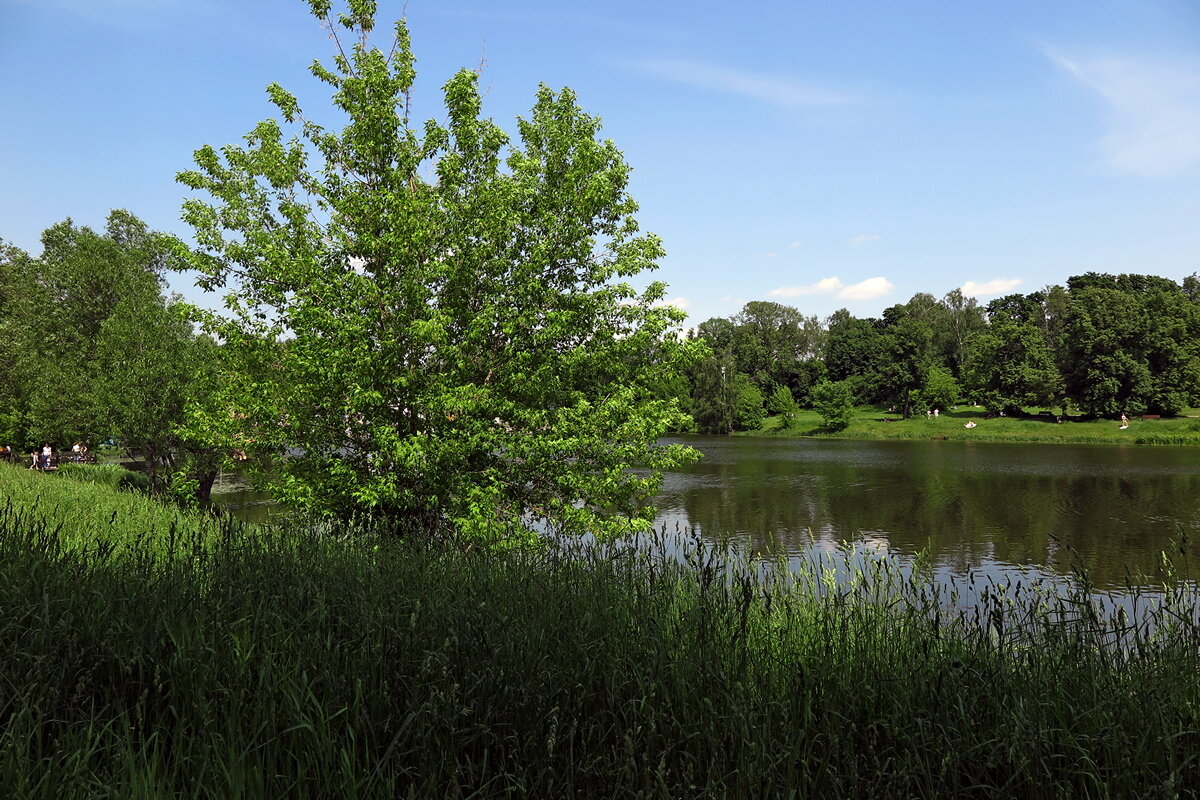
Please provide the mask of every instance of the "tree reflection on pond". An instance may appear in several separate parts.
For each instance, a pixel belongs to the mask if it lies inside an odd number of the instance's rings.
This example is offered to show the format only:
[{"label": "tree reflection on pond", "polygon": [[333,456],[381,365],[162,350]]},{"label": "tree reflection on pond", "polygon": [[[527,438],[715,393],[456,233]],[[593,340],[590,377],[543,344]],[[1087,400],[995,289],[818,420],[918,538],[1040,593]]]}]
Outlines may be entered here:
[{"label": "tree reflection on pond", "polygon": [[865,538],[901,556],[926,550],[934,565],[960,574],[989,565],[1040,565],[1063,575],[1082,564],[1098,587],[1125,585],[1128,575],[1161,578],[1161,552],[1175,546],[1200,521],[1200,452],[1194,449],[938,442],[866,442],[705,437],[682,437],[706,455],[700,463],[667,476],[659,503],[665,519],[694,526],[707,536],[733,536],[746,540],[756,553],[801,553],[815,543],[819,547]]}]

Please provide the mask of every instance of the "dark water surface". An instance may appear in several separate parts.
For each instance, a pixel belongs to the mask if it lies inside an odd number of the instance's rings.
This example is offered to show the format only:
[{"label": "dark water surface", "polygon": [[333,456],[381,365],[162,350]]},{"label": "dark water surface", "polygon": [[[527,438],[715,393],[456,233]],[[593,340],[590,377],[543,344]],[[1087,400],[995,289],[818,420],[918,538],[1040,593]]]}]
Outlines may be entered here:
[{"label": "dark water surface", "polygon": [[[703,451],[702,461],[666,476],[659,500],[659,523],[669,529],[698,530],[705,538],[737,541],[757,553],[804,557],[837,550],[843,542],[906,560],[923,551],[941,575],[965,575],[970,569],[998,579],[1012,572],[1045,577],[1067,574],[1082,564],[1098,589],[1122,587],[1132,578],[1136,584],[1154,583],[1164,577],[1161,555],[1187,537],[1200,542],[1200,448],[900,441],[882,442],[689,436],[669,439]],[[216,500],[244,518],[262,522],[276,509],[267,494],[244,490],[216,495]]]},{"label": "dark water surface", "polygon": [[732,536],[759,553],[810,555],[850,541],[905,558],[924,550],[939,572],[961,575],[973,569],[995,576],[1014,569],[1053,576],[1084,565],[1097,588],[1124,586],[1130,573],[1137,584],[1162,578],[1162,552],[1177,547],[1181,537],[1200,538],[1200,448],[910,441],[875,442],[692,436],[672,439],[702,450],[704,459],[680,472],[667,475],[659,501],[660,520],[671,526],[694,527],[707,537]]}]

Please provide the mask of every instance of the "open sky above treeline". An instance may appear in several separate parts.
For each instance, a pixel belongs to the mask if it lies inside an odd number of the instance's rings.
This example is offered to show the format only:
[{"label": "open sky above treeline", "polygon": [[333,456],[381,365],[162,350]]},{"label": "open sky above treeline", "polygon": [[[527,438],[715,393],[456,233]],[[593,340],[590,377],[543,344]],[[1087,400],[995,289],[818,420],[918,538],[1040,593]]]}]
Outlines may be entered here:
[{"label": "open sky above treeline", "polygon": [[[417,121],[440,113],[440,86],[458,67],[481,67],[486,111],[506,130],[531,106],[537,83],[572,87],[629,159],[642,225],[664,237],[668,253],[656,277],[670,283],[670,299],[690,312],[690,324],[734,313],[747,301],[768,298],[823,317],[841,306],[866,317],[922,291],[939,296],[957,287],[981,300],[1036,289],[1088,271],[1150,273],[1178,280],[1200,269],[1200,8],[1189,0],[1022,2],[764,2],[740,5],[702,0],[590,4],[540,0],[452,2],[379,2],[381,44],[395,18],[407,13],[418,61]],[[328,36],[297,0],[0,0],[0,237],[37,254],[41,230],[67,217],[100,229],[110,208],[127,208],[155,228],[190,236],[178,213],[186,190],[173,180],[199,146],[232,143],[272,112],[263,87],[277,80],[318,120],[333,120],[324,88],[306,72],[309,62],[332,52]],[[220,304],[177,275],[172,287],[205,306]]]}]

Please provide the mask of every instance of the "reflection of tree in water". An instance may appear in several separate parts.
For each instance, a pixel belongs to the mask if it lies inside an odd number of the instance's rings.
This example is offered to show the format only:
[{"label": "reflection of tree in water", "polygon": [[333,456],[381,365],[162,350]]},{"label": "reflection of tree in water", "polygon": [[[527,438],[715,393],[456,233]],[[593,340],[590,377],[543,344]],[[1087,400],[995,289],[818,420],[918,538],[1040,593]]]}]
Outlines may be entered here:
[{"label": "reflection of tree in water", "polygon": [[1041,564],[1063,574],[1082,563],[1098,586],[1123,584],[1127,571],[1154,577],[1160,573],[1160,555],[1184,527],[1191,529],[1200,518],[1200,477],[1189,473],[1112,474],[1081,471],[1039,475],[1036,469],[988,468],[987,453],[974,464],[944,463],[945,451],[931,451],[931,459],[914,447],[913,459],[878,466],[780,457],[777,450],[755,453],[749,447],[737,457],[725,456],[690,467],[686,479],[674,487],[668,502],[684,509],[690,522],[709,536],[744,535],[757,552],[800,552],[812,539],[838,541],[859,538],[865,533],[885,536],[892,551],[909,555],[927,548],[935,563],[961,573],[988,560],[1018,565]]}]

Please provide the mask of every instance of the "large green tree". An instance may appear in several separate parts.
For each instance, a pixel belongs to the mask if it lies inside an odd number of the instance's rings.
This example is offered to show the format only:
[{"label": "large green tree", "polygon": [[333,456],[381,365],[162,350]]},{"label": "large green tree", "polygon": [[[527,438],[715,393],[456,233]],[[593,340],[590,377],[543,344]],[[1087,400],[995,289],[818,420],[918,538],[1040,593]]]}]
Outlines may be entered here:
[{"label": "large green tree", "polygon": [[1034,323],[1005,316],[997,316],[986,330],[974,334],[970,342],[970,357],[964,366],[964,381],[968,392],[992,412],[1021,413],[1026,406],[1051,406],[1062,399],[1063,382],[1042,332]]},{"label": "large green tree", "polygon": [[186,403],[195,401],[212,358],[213,342],[195,336],[181,309],[164,295],[163,271],[170,266],[174,240],[152,230],[128,211],[113,210],[102,232],[64,220],[43,232],[41,257],[33,258],[12,247],[0,247],[0,367],[0,443],[29,447],[45,442],[60,449],[77,440],[93,444],[109,438],[119,439],[131,454],[144,460],[152,474],[196,461],[179,455],[196,449],[179,435]]},{"label": "large green tree", "polygon": [[732,320],[735,332],[731,346],[740,371],[748,375],[765,394],[772,386],[780,384],[807,389],[805,363],[819,355],[825,335],[816,317],[803,315],[796,308],[769,301],[751,301]]},{"label": "large green tree", "polygon": [[[923,404],[926,381],[933,363],[933,328],[928,315],[916,312],[909,306],[896,305],[884,311],[884,337],[886,358],[879,371],[879,388],[883,398],[900,409],[906,419],[912,414],[914,402]],[[940,308],[930,295],[917,295],[921,299],[928,298],[928,303],[919,303],[918,308]]]},{"label": "large green tree", "polygon": [[706,434],[729,434],[737,426],[739,402],[737,377],[739,377],[733,359],[728,353],[715,353],[697,363],[692,374],[691,414],[698,432]]},{"label": "large green tree", "polygon": [[37,365],[33,357],[33,344],[39,335],[39,328],[35,326],[34,278],[36,262],[24,250],[0,241],[0,446],[24,448],[33,444],[28,428],[29,398],[35,389],[37,380]]},{"label": "large green tree", "polygon": [[202,147],[180,181],[212,199],[189,199],[183,210],[202,252],[188,257],[207,287],[226,287],[230,316],[203,315],[235,363],[215,412],[197,415],[194,429],[211,439],[292,455],[280,463],[275,489],[283,501],[336,516],[368,511],[410,521],[421,531],[445,523],[464,533],[492,539],[526,536],[535,520],[602,533],[645,525],[660,471],[694,457],[687,448],[657,446],[659,435],[686,422],[677,402],[653,391],[693,347],[673,333],[683,313],[664,304],[661,282],[639,292],[624,280],[654,268],[663,250],[657,237],[640,233],[627,187],[629,169],[613,142],[598,139],[599,121],[580,109],[571,90],[540,89],[529,117],[518,120],[515,140],[482,115],[477,73],[463,69],[443,86],[447,120],[415,124],[408,112],[415,71],[408,31],[402,20],[383,49],[372,45],[374,2],[350,0],[347,12],[335,15],[328,0],[309,0],[312,13],[332,31],[337,49],[330,65],[314,62],[311,72],[329,87],[346,124],[337,131],[302,113],[296,97],[273,83],[267,92],[286,123],[299,129],[290,139],[275,118],[256,125],[242,146]]},{"label": "large green tree", "polygon": [[43,232],[41,257],[29,263],[24,302],[18,307],[24,326],[35,335],[26,338],[25,357],[35,373],[35,388],[27,397],[29,435],[60,447],[77,438],[92,442],[111,437],[121,438],[154,464],[170,457],[175,426],[180,422],[194,363],[190,353],[195,341],[190,326],[163,295],[163,274],[171,259],[171,241],[125,210],[112,211],[102,232],[64,220]]},{"label": "large green tree", "polygon": [[935,342],[941,352],[945,364],[956,377],[961,376],[963,367],[968,358],[968,343],[972,335],[983,329],[985,325],[983,314],[975,298],[965,296],[960,289],[956,288],[944,296],[941,302],[946,311],[940,326],[935,332]]},{"label": "large green tree", "polygon": [[853,317],[847,309],[839,309],[828,318],[824,350],[824,359],[828,379],[832,382],[844,381],[851,387],[856,403],[877,403],[889,397],[888,388],[885,384],[883,374],[888,369],[891,344],[883,330],[883,324],[879,319]]},{"label": "large green tree", "polygon": [[1086,412],[1099,415],[1115,415],[1122,412],[1176,413],[1200,399],[1200,307],[1181,286],[1168,279],[1141,275],[1106,275],[1091,273],[1069,279],[1069,301],[1062,320],[1067,385],[1073,399]]}]

